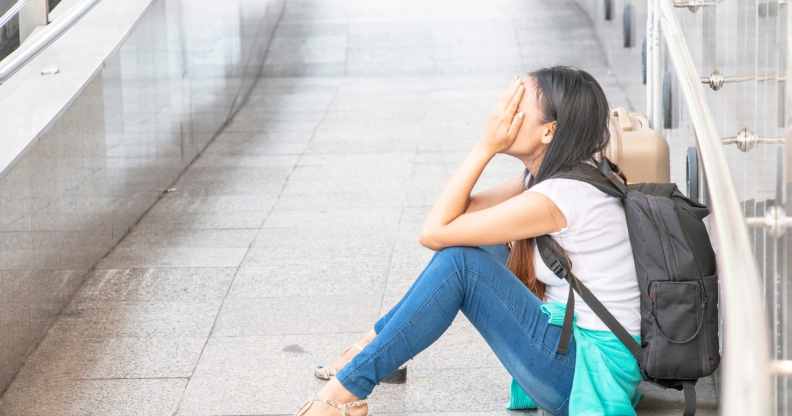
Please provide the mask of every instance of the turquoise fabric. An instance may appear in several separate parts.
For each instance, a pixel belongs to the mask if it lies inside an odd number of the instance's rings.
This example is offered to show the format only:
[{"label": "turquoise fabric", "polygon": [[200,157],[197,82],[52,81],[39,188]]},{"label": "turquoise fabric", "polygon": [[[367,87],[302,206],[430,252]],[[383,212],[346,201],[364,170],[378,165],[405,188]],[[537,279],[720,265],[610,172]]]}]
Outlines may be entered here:
[{"label": "turquoise fabric", "polygon": [[[607,415],[636,416],[634,408],[643,396],[637,389],[641,376],[638,364],[630,352],[612,332],[581,328],[576,325],[576,314],[573,314],[573,329],[576,345],[576,353],[575,374],[571,391],[569,410],[570,415],[582,416]],[[524,409],[537,409],[536,403],[520,386],[512,377],[509,402],[506,408],[511,410]],[[542,312],[549,316],[549,324],[562,326],[565,310],[565,305],[555,300],[541,305]],[[640,345],[640,336],[633,337]]]}]

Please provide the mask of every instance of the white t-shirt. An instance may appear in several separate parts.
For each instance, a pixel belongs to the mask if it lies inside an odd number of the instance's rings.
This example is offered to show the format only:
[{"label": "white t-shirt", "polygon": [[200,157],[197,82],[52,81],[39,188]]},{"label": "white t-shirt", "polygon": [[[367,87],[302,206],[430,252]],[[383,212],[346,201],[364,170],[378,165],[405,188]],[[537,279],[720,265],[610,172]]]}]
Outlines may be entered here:
[{"label": "white t-shirt", "polygon": [[[572,271],[591,291],[631,335],[640,335],[640,296],[631,244],[629,239],[624,210],[619,200],[582,181],[562,178],[551,178],[534,185],[528,190],[541,193],[553,201],[566,218],[567,225],[564,229],[550,234],[566,252],[572,264]],[[534,243],[534,267],[538,279],[546,284],[546,301],[558,301],[566,305],[569,287],[567,281],[556,276],[544,263]],[[575,302],[576,324],[583,328],[598,330],[610,330],[575,292]],[[526,187],[531,176],[528,171],[524,183]]]}]

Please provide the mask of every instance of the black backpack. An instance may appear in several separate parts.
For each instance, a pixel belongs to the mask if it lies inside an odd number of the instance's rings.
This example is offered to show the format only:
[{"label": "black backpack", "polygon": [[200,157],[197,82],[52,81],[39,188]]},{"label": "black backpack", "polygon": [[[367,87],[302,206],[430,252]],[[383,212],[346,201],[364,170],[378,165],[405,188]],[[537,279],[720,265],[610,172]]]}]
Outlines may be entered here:
[{"label": "black backpack", "polygon": [[558,352],[566,354],[571,333],[571,320],[574,307],[573,289],[633,354],[641,368],[642,379],[664,387],[684,391],[685,415],[694,415],[696,406],[695,385],[698,379],[711,375],[720,364],[718,321],[718,284],[715,255],[703,220],[709,213],[708,208],[684,196],[673,183],[639,183],[626,185],[620,178],[618,166],[603,157],[596,167],[586,163],[550,176],[587,182],[607,194],[619,198],[624,208],[640,291],[641,319],[641,346],[630,335],[570,270],[569,261],[562,249],[549,235],[536,237],[538,250],[544,262],[557,276],[568,281],[570,288]]}]

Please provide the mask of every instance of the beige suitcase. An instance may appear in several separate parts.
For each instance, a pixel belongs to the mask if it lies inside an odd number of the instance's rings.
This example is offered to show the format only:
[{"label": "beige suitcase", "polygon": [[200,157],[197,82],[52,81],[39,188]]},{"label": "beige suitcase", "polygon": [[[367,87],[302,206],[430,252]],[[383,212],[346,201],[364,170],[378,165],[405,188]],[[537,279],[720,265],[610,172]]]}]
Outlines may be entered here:
[{"label": "beige suitcase", "polygon": [[611,108],[611,139],[605,151],[605,155],[620,167],[627,179],[628,183],[654,182],[665,183],[670,181],[669,147],[665,139],[649,127],[648,119],[639,112],[629,112],[623,107]]}]

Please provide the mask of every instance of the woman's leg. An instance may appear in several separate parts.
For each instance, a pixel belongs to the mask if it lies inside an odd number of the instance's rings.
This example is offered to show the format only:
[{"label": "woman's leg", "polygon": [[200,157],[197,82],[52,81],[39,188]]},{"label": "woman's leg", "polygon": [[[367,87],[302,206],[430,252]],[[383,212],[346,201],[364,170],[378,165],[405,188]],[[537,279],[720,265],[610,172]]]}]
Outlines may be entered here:
[{"label": "woman's leg", "polygon": [[[402,297],[397,304],[390,308],[390,310],[376,321],[373,328],[373,334],[367,333],[364,338],[358,341],[358,344],[365,345],[371,341],[376,334],[380,333],[382,329],[390,320],[393,315],[399,308],[403,302],[404,298],[408,297],[416,284],[413,283],[406,293]],[[479,247],[492,254],[498,258],[501,262],[505,264],[509,253],[509,249],[507,245],[503,244],[496,244],[494,245],[481,245]]]},{"label": "woman's leg", "polygon": [[[415,280],[406,293],[402,297],[397,304],[390,308],[388,312],[377,320],[374,325],[374,333],[379,334],[384,326],[388,323],[393,315],[400,307],[404,301],[405,298],[409,297],[415,286]],[[496,244],[492,245],[485,245],[477,246],[495,256],[502,264],[506,264],[510,249],[506,244]],[[430,260],[429,265],[435,259],[434,255]]]},{"label": "woman's leg", "polygon": [[382,378],[390,374],[402,364],[436,341],[451,324],[460,309],[492,348],[501,363],[538,405],[554,414],[566,414],[574,370],[575,356],[574,337],[567,354],[557,354],[556,349],[560,334],[560,327],[548,324],[546,315],[541,312],[541,302],[503,263],[503,248],[493,252],[480,247],[454,246],[437,251],[392,314],[375,338],[336,374],[337,381],[358,398],[366,398]]}]

